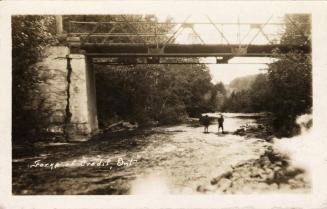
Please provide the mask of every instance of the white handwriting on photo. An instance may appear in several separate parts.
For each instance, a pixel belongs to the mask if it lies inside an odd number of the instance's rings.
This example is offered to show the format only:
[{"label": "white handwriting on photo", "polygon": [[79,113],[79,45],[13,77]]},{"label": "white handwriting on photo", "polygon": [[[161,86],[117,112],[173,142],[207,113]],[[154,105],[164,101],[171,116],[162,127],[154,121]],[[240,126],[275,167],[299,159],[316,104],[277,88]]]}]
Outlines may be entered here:
[{"label": "white handwriting on photo", "polygon": [[37,160],[33,162],[34,163],[28,165],[29,168],[45,168],[53,170],[54,169],[64,167],[109,167],[107,168],[112,169],[115,167],[129,167],[134,165],[137,161],[136,159],[132,158],[128,159],[118,158],[116,160],[108,159],[104,159],[94,160],[90,161],[84,160],[79,161],[75,160],[68,162],[44,162],[40,160]]}]

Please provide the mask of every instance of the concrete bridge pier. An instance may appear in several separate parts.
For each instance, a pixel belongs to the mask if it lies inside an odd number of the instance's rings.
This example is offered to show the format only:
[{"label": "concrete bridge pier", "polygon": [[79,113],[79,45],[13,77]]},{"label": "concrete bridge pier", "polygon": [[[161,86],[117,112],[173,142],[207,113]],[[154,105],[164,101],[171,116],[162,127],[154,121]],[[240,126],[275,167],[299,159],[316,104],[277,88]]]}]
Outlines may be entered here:
[{"label": "concrete bridge pier", "polygon": [[96,98],[95,74],[91,63],[91,59],[82,54],[69,54],[69,58],[71,58],[71,64],[72,72],[70,94],[71,94],[70,109],[72,114],[71,121],[71,130],[69,130],[71,140],[85,140],[91,135],[95,134],[98,130],[97,107]]},{"label": "concrete bridge pier", "polygon": [[95,75],[94,70],[91,63],[91,59],[89,57],[85,57],[85,63],[86,69],[85,67],[85,72],[87,95],[87,101],[88,121],[91,131],[92,132],[96,132],[98,129],[97,108],[96,99],[96,94]]}]

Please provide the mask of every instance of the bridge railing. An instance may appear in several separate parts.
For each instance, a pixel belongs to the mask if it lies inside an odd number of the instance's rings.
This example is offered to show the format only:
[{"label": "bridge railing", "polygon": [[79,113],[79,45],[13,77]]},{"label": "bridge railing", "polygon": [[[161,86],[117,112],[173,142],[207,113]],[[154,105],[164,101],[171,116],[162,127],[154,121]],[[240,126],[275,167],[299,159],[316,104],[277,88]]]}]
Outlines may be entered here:
[{"label": "bridge railing", "polygon": [[[300,51],[304,53],[311,53],[311,45],[284,45],[279,43],[285,28],[285,22],[271,22],[271,17],[263,23],[243,22],[214,22],[207,15],[207,21],[199,22],[190,22],[188,16],[183,22],[177,22],[169,21],[165,22],[149,21],[137,21],[133,20],[129,21],[124,15],[121,15],[121,21],[69,21],[67,39],[71,52],[82,52],[89,56],[94,57],[147,57],[151,60],[160,62],[160,57],[217,57],[217,62],[226,62],[227,58],[238,56],[263,57],[272,57],[277,56],[275,52],[284,53],[294,50]],[[218,43],[206,43],[206,41],[197,30],[196,26],[210,26],[216,32],[211,35],[217,37]],[[178,38],[185,28],[190,30],[200,43],[194,44],[183,44],[178,42]],[[231,40],[223,29],[226,27],[234,27],[234,30],[237,34],[237,40]],[[272,39],[271,34],[267,33],[264,29],[269,26],[279,28]],[[265,44],[254,44],[255,39],[260,35],[267,40]],[[240,28],[247,28],[247,33],[241,37]],[[252,31],[252,37],[249,35]]]}]

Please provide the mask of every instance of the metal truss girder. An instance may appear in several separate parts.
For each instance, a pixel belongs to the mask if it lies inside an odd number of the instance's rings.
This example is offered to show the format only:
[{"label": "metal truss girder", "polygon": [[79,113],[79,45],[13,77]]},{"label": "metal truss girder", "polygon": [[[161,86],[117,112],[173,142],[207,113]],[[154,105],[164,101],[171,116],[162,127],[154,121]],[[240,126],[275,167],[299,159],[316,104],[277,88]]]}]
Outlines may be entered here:
[{"label": "metal truss girder", "polygon": [[167,53],[159,54],[139,53],[87,53],[84,55],[92,57],[181,57],[185,58],[190,57],[198,57],[196,58],[203,57],[226,57],[224,56],[231,57],[276,57],[280,56],[280,55],[272,53],[251,53],[245,54],[225,53]]},{"label": "metal truss girder", "polygon": [[[72,52],[76,51],[81,50],[85,51],[85,53],[93,56],[106,56],[119,57],[124,56],[149,57],[153,56],[170,57],[212,57],[224,55],[241,56],[274,56],[274,50],[278,49],[280,53],[287,53],[294,50],[300,51],[304,53],[311,53],[311,46],[287,45],[274,44],[264,45],[252,45],[246,46],[247,48],[246,52],[233,50],[240,47],[240,45],[217,44],[213,45],[205,44],[207,45],[199,44],[184,45],[180,44],[172,44],[166,45],[163,50],[152,50],[158,47],[156,44],[150,44],[146,45],[139,43],[131,43],[127,44],[123,43],[119,44],[111,43],[89,43],[87,44],[71,43],[70,47]],[[159,49],[163,46],[159,45]]]},{"label": "metal truss girder", "polygon": [[[129,21],[129,23],[134,24],[145,24],[147,25],[155,23],[155,24],[160,25],[172,25],[183,24],[202,25],[211,25],[212,23],[218,25],[239,25],[237,24],[244,25],[263,25],[266,23],[258,22],[242,22],[238,23],[234,22],[203,22],[199,21],[185,22],[177,22],[179,21],[173,22],[154,22],[136,21]],[[81,21],[70,21],[71,24],[89,24],[94,25],[92,24],[96,24],[99,22],[89,21],[85,22]],[[124,21],[112,21],[108,22],[101,22],[101,24],[122,24],[126,22]],[[286,23],[280,22],[272,22],[268,24],[271,25],[283,25]]]}]

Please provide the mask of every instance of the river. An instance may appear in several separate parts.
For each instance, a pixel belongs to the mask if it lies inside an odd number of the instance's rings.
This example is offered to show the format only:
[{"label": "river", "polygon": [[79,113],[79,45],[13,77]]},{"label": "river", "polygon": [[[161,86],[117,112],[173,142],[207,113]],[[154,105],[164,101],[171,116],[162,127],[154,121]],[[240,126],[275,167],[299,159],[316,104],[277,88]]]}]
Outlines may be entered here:
[{"label": "river", "polygon": [[153,128],[145,131],[114,136],[104,134],[92,140],[81,143],[55,143],[41,146],[26,148],[17,148],[13,150],[13,194],[19,194],[194,194],[200,192],[202,187],[211,188],[210,181],[219,174],[227,171],[239,163],[259,158],[271,144],[260,138],[250,138],[231,134],[241,126],[247,125],[257,125],[256,119],[251,114],[230,114],[226,113],[224,127],[227,134],[217,133],[217,121],[209,126],[209,133],[203,133],[203,127],[196,124],[185,124]]}]

